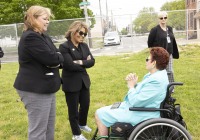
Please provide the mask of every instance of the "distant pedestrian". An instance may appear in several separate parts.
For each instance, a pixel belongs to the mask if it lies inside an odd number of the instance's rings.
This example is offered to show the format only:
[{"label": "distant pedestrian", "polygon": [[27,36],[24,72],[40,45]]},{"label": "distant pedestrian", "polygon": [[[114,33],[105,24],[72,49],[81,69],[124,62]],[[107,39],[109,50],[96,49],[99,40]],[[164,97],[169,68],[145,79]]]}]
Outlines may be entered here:
[{"label": "distant pedestrian", "polygon": [[163,11],[162,11],[158,13],[159,24],[155,27],[151,29],[148,39],[148,47],[150,48],[156,46],[162,47],[167,50],[170,55],[170,58],[169,63],[166,69],[168,73],[169,82],[174,82],[174,78],[173,63],[173,58],[177,59],[179,58],[179,54],[177,45],[173,31],[172,27],[168,26],[167,27],[167,22],[168,16],[167,12]]},{"label": "distant pedestrian", "polygon": [[18,48],[19,64],[19,71],[15,80],[14,86],[16,89],[27,111],[28,115],[28,140],[54,140],[55,117],[56,113],[55,106],[56,108],[55,97],[55,93],[60,89],[61,81],[59,70],[60,65],[64,61],[63,57],[59,51],[54,45],[51,39],[48,35],[44,34],[47,30],[49,24],[49,20],[52,15],[50,9],[45,7],[39,6],[31,6],[27,11],[24,18],[24,31],[19,42]]},{"label": "distant pedestrian", "polygon": [[[2,58],[4,55],[4,53],[1,47],[0,48],[0,58]],[[0,61],[0,71],[1,69],[1,60]]]},{"label": "distant pedestrian", "polygon": [[62,73],[62,80],[63,82],[62,89],[65,93],[66,101],[68,108],[68,112],[69,120],[73,135],[73,140],[86,140],[86,138],[82,135],[80,130],[83,130],[87,132],[91,132],[92,130],[91,128],[87,126],[87,118],[89,109],[90,101],[90,79],[86,69],[89,68],[93,67],[95,63],[95,59],[91,53],[89,48],[87,44],[83,42],[87,34],[88,30],[88,29],[85,23],[81,21],[75,21],[70,25],[69,29],[66,34],[67,41],[60,45],[59,49],[62,54],[64,58],[63,68]]}]

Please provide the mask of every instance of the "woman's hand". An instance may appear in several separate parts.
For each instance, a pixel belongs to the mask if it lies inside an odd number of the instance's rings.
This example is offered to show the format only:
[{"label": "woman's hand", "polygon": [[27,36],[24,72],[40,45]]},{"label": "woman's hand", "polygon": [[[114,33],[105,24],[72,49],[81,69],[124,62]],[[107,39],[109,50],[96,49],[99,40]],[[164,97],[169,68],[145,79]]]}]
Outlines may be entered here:
[{"label": "woman's hand", "polygon": [[74,60],[73,62],[76,64],[83,65],[83,64],[82,60]]},{"label": "woman's hand", "polygon": [[89,55],[88,54],[87,60],[91,60],[91,56]]},{"label": "woman's hand", "polygon": [[[83,65],[83,61],[81,60],[74,60],[73,62],[80,65]],[[91,60],[91,56],[89,54],[87,57],[87,60]]]},{"label": "woman's hand", "polygon": [[127,75],[125,79],[127,82],[128,87],[131,88],[135,87],[135,84],[136,86],[138,79],[138,75],[137,77],[136,73],[131,73]]}]

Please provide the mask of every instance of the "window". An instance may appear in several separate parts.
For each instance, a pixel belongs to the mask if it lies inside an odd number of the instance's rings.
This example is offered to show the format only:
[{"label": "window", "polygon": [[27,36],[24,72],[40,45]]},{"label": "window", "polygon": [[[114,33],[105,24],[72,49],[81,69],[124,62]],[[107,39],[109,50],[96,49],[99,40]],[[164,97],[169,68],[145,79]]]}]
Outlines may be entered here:
[{"label": "window", "polygon": [[190,19],[189,22],[190,20],[189,25],[193,30],[193,13],[194,12],[190,13]]},{"label": "window", "polygon": [[197,8],[198,6],[198,11],[200,11],[200,1],[198,1]]},{"label": "window", "polygon": [[200,19],[198,19],[199,21],[199,30],[200,28]]}]

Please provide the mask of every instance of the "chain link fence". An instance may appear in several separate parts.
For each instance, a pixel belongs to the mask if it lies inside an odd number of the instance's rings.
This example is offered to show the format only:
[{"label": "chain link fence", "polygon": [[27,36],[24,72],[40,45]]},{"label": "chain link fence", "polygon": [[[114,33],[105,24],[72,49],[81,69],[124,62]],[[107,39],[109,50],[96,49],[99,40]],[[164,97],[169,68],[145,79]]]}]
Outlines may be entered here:
[{"label": "chain link fence", "polygon": [[[138,14],[122,15],[113,15],[113,14],[106,16],[105,15],[92,17],[88,17],[90,28],[88,35],[86,39],[87,43],[88,43],[90,48],[100,48],[104,47],[103,44],[103,40],[104,36],[107,31],[118,31],[121,37],[144,36],[148,36],[150,29],[158,24],[157,13],[136,13]],[[189,10],[184,10],[168,11],[168,25],[172,26],[177,40],[181,40],[179,42],[187,44],[193,43],[197,43],[200,30],[200,25],[198,12],[194,9]],[[15,23],[17,24],[0,25],[0,45],[4,51],[5,55],[2,59],[2,62],[10,62],[17,61],[18,58],[17,53],[17,48],[20,37],[22,33],[23,27],[23,23]],[[65,37],[65,33],[72,22],[76,20],[80,20],[85,21],[85,18],[78,18],[80,19],[75,19],[55,20],[51,21],[49,25],[47,34],[49,34],[57,47],[66,40]],[[133,40],[132,43],[136,43]]]}]

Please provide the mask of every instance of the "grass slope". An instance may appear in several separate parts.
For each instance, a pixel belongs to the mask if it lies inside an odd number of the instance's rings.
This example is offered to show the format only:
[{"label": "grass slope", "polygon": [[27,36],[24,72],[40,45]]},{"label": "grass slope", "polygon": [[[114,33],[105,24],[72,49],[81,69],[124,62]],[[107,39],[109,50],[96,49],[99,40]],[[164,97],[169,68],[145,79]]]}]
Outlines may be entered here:
[{"label": "grass slope", "polygon": [[[148,49],[136,54],[129,54],[117,56],[104,56],[96,57],[96,63],[94,67],[87,70],[91,78],[91,102],[90,109],[88,117],[88,124],[94,131],[96,127],[94,116],[96,109],[97,109],[103,106],[112,104],[114,102],[122,100],[127,91],[126,83],[124,79],[126,75],[130,72],[134,72],[138,74],[140,81],[147,72],[145,69],[145,59],[148,55]],[[176,87],[174,96],[177,98],[177,102],[181,104],[181,110],[184,118],[187,124],[189,131],[193,137],[193,140],[197,140],[200,139],[200,122],[199,124],[200,116],[200,106],[199,104],[200,98],[199,94],[200,90],[200,55],[200,46],[188,46],[180,47],[180,59],[174,61],[174,67],[175,77],[176,81],[183,82],[184,86]],[[6,64],[3,64],[0,73],[0,108],[1,112],[0,119],[0,140],[27,140],[27,115],[22,102],[19,101],[19,97],[13,87],[13,83],[15,79],[18,69],[18,63],[10,63]],[[60,89],[57,94],[57,110],[55,136],[55,140],[67,140],[72,138],[71,131],[68,120],[67,109],[64,94]],[[93,134],[82,133],[89,139],[92,137]]]}]

